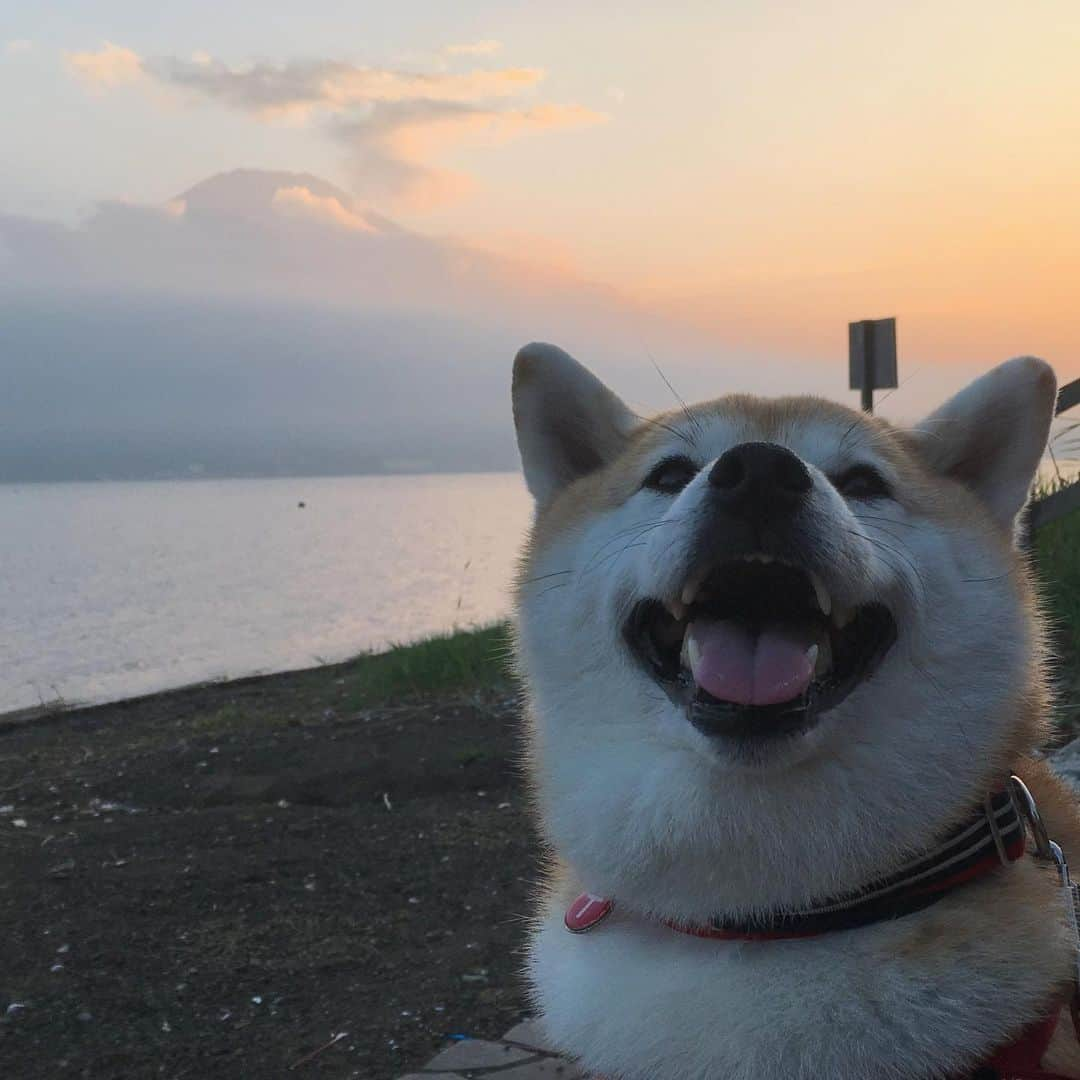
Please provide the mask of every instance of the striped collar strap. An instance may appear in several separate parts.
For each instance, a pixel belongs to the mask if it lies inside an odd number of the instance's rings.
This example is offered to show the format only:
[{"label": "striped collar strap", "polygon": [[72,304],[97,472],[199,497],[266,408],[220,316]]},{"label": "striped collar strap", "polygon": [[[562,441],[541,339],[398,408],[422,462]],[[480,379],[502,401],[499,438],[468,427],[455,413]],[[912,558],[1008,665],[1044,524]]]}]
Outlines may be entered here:
[{"label": "striped collar strap", "polygon": [[[898,918],[931,906],[957,888],[1023,856],[1027,840],[1023,820],[1008,789],[988,796],[975,816],[946,835],[936,846],[911,860],[889,876],[877,880],[852,893],[832,898],[798,911],[778,911],[758,919],[745,919],[717,916],[702,925],[665,921],[674,930],[699,937],[726,940],[771,940],[805,938]],[[591,930],[613,910],[615,901],[585,893],[573,900],[564,917],[566,928],[576,934]]]}]

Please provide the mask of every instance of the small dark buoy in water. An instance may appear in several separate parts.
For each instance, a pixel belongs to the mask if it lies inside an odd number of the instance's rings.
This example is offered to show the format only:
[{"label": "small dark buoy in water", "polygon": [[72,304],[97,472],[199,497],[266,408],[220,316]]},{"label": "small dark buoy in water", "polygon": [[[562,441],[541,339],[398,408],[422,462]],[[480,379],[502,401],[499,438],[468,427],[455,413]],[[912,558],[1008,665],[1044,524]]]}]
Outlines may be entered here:
[{"label": "small dark buoy in water", "polygon": [[299,501],[297,505],[298,505],[298,508],[302,508],[301,509],[306,507],[306,503],[303,501]]}]

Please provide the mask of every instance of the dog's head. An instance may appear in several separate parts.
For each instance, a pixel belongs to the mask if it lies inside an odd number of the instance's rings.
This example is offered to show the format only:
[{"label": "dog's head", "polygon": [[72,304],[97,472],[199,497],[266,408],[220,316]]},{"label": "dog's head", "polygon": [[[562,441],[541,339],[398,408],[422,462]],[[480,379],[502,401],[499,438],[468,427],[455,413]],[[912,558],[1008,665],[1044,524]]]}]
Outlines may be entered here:
[{"label": "dog's head", "polygon": [[971,807],[1034,737],[1041,696],[1038,632],[1024,562],[1015,549],[1016,523],[1045,445],[1056,396],[1053,371],[1035,358],[1016,359],[990,371],[911,431],[819,399],[727,397],[643,421],[570,356],[551,346],[533,345],[520,352],[514,370],[514,411],[526,481],[538,507],[518,586],[519,660],[531,703],[532,765],[543,821],[556,848],[588,886],[667,916],[698,918],[722,910],[749,911],[821,899],[883,871]]}]

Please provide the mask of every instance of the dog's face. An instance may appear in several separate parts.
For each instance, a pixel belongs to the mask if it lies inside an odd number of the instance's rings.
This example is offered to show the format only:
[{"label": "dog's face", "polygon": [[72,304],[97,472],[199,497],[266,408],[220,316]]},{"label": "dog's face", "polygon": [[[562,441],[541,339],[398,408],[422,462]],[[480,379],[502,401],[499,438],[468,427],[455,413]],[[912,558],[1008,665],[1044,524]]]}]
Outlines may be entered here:
[{"label": "dog's face", "polygon": [[995,369],[910,432],[819,399],[725,398],[642,422],[578,363],[549,345],[523,349],[515,368],[515,415],[525,474],[538,507],[518,590],[519,657],[532,704],[532,758],[542,815],[550,837],[588,889],[625,898],[659,914],[686,918],[817,900],[867,879],[983,797],[1029,730],[1033,696],[1039,694],[1033,610],[1013,531],[1047,437],[1054,399],[1054,374],[1041,362],[1023,358]]}]

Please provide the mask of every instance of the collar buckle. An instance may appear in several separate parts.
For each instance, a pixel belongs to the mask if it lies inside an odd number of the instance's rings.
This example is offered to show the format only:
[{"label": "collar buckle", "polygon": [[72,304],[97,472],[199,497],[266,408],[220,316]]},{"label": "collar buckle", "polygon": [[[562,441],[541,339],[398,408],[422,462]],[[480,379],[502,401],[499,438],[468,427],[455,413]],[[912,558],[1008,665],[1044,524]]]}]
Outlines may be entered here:
[{"label": "collar buckle", "polygon": [[1008,789],[1022,819],[1030,829],[1034,840],[1036,857],[1042,862],[1052,862],[1056,865],[1062,890],[1067,922],[1071,932],[1074,954],[1074,981],[1070,1004],[1070,1011],[1075,1034],[1080,1042],[1080,888],[1071,880],[1067,864],[1061,847],[1050,838],[1031,792],[1019,777],[1012,775],[1008,783]]},{"label": "collar buckle", "polygon": [[1067,880],[1068,873],[1063,854],[1059,846],[1050,839],[1034,798],[1025,783],[1017,775],[1011,775],[1008,782],[1008,791],[1019,814],[1030,830],[1035,846],[1035,854],[1041,860],[1047,862],[1055,862],[1063,876],[1063,880]]}]

